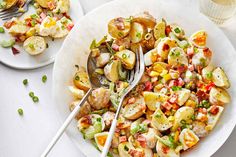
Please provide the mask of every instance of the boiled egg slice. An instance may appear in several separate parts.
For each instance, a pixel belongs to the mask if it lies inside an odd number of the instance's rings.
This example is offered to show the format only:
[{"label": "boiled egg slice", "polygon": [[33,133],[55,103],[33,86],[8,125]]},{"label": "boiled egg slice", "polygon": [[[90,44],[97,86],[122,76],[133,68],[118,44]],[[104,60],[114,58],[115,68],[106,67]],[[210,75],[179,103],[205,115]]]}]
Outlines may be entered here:
[{"label": "boiled egg slice", "polygon": [[183,145],[183,149],[186,150],[192,147],[198,143],[199,139],[197,135],[191,130],[186,128],[187,129],[183,129],[180,134],[179,136],[179,140],[182,144]]},{"label": "boiled egg slice", "polygon": [[102,151],[103,148],[105,144],[106,140],[108,136],[108,132],[100,132],[102,133],[98,133],[94,135],[94,138],[97,145],[100,151]]}]

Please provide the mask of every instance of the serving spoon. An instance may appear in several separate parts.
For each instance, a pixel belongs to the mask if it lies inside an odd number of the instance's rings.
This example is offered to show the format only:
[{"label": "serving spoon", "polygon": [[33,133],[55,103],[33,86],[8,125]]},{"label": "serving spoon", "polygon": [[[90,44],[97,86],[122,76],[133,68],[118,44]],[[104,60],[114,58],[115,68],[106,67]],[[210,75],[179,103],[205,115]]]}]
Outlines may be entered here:
[{"label": "serving spoon", "polygon": [[[42,154],[41,157],[46,157],[60,138],[68,126],[77,114],[78,113],[81,106],[85,103],[88,98],[88,97],[94,89],[102,87],[107,87],[108,85],[104,83],[105,76],[101,75],[96,75],[95,71],[97,67],[96,66],[96,62],[94,58],[92,57],[92,53],[90,53],[88,57],[87,64],[87,70],[90,83],[91,87],[84,96],[81,100],[66,119],[53,138]],[[115,119],[113,122],[109,133],[112,134],[111,136],[108,136],[104,149],[103,153],[105,157],[108,151],[109,151],[110,143],[115,130],[118,117],[122,105],[123,99],[128,93],[128,92],[132,90],[139,81],[141,77],[139,76],[142,75],[144,71],[143,54],[141,45],[139,49],[136,53],[136,67],[128,73],[128,81],[130,85],[122,96],[120,100]]]}]

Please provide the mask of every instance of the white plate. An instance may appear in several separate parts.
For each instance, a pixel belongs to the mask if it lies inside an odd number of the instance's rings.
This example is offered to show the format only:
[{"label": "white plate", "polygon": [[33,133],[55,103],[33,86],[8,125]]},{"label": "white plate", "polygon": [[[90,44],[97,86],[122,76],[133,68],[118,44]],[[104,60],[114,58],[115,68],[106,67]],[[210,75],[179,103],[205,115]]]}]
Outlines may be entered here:
[{"label": "white plate", "polygon": [[[227,38],[218,27],[202,15],[184,7],[180,7],[162,3],[156,0],[146,0],[148,1],[140,0],[118,0],[102,6],[92,12],[89,13],[79,21],[65,41],[61,50],[57,55],[54,67],[53,80],[53,88],[55,103],[57,106],[62,120],[64,120],[69,114],[68,104],[72,101],[72,97],[68,90],[67,86],[72,84],[72,78],[75,71],[74,65],[76,64],[85,66],[87,57],[89,52],[89,46],[92,40],[95,38],[99,40],[107,33],[107,24],[110,19],[120,16],[128,17],[137,13],[144,11],[148,11],[158,19],[164,18],[171,23],[177,23],[184,28],[187,35],[189,35],[195,31],[203,28],[209,33],[207,45],[211,48],[214,53],[213,58],[213,62],[217,65],[223,67],[228,75],[232,85],[229,91],[232,98],[232,103],[226,105],[224,113],[215,129],[211,133],[210,135],[200,141],[198,145],[189,151],[184,153],[182,156],[195,157],[209,157],[220,148],[229,136],[235,126],[236,114],[236,107],[235,100],[236,96],[235,92],[236,80],[236,61],[235,63],[236,53],[233,47]],[[89,157],[99,157],[99,153],[89,142],[84,140],[81,134],[76,127],[76,121],[73,121],[67,130],[67,134],[82,152]]]},{"label": "white plate", "polygon": [[[45,50],[45,52],[37,56],[30,56],[27,52],[26,53],[22,47],[22,46],[17,45],[13,47],[16,47],[19,51],[20,49],[20,53],[14,56],[11,50],[12,49],[8,49],[0,47],[0,62],[1,62],[11,67],[18,69],[33,69],[45,66],[49,64],[54,62],[55,56],[61,47],[62,44],[65,38],[60,39],[56,39],[52,42],[50,38],[47,39],[49,46],[49,48]],[[79,2],[79,0],[70,0],[71,2],[71,6],[69,14],[71,17],[74,23],[76,23],[83,15],[83,11]],[[5,30],[6,33],[2,34],[0,32],[0,40],[7,40],[11,38],[6,29]],[[30,10],[21,17],[22,18],[29,14],[31,14],[35,12],[35,10],[31,4],[29,9]],[[0,19],[0,26],[2,26],[4,22]]]}]

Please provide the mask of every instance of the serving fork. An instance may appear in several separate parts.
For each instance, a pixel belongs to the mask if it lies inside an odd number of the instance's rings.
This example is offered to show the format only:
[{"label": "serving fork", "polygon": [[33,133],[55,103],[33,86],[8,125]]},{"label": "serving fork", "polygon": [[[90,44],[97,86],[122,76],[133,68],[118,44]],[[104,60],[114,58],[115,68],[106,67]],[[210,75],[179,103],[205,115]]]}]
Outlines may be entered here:
[{"label": "serving fork", "polygon": [[[77,114],[78,113],[80,108],[86,101],[92,91],[97,88],[101,87],[106,86],[103,82],[104,79],[102,75],[96,76],[94,75],[96,68],[96,64],[94,59],[91,55],[91,52],[90,54],[87,61],[87,70],[91,87],[87,92],[85,95],[70,114],[59,129],[45,150],[42,154],[41,157],[46,157],[57,142],[60,138],[66,129]],[[143,56],[142,47],[140,46],[136,53],[136,59],[135,68],[128,73],[128,79],[129,85],[126,89],[123,95],[121,96],[118,108],[115,117],[111,126],[107,140],[102,153],[104,157],[105,157],[109,150],[111,143],[112,137],[116,128],[117,121],[122,107],[122,103],[124,98],[138,83],[142,76],[144,72],[144,61]]]},{"label": "serving fork", "polygon": [[116,127],[119,116],[122,106],[123,101],[126,95],[137,85],[141,78],[144,72],[144,67],[145,69],[144,63],[144,59],[141,45],[136,53],[136,63],[135,67],[131,72],[128,79],[129,85],[122,96],[121,96],[118,107],[116,112],[115,117],[112,122],[112,124],[109,131],[108,136],[106,140],[105,144],[102,151],[101,157],[106,157],[110,147],[112,140]]},{"label": "serving fork", "polygon": [[24,5],[20,8],[16,5],[15,5],[12,7],[8,9],[4,10],[0,12],[0,18],[3,20],[8,20],[14,17],[18,17],[22,16],[25,12],[27,12],[29,8],[29,4],[33,1],[31,0],[27,0]]}]

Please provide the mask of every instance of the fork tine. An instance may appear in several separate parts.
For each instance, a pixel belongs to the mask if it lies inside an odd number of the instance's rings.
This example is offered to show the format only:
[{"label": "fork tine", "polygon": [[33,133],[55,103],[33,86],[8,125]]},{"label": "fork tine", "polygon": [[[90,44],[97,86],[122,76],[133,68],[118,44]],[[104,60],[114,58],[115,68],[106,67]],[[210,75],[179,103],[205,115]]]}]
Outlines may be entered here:
[{"label": "fork tine", "polygon": [[0,15],[0,18],[5,18],[14,16],[20,12],[16,11],[13,11],[15,12],[5,13],[7,14]]},{"label": "fork tine", "polygon": [[18,10],[18,8],[17,7],[13,7],[8,9],[7,9],[0,12],[0,15],[2,15],[13,12]]},{"label": "fork tine", "polygon": [[[12,18],[15,17],[21,16],[23,13],[19,12],[17,13],[15,13],[8,16],[2,17],[2,20],[7,20]],[[0,16],[0,18],[1,18],[1,17]]]}]

